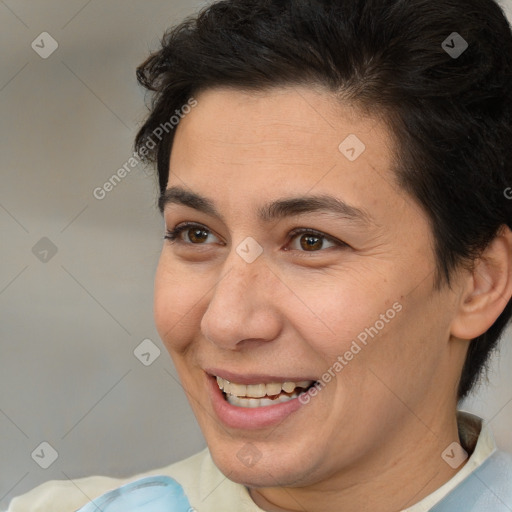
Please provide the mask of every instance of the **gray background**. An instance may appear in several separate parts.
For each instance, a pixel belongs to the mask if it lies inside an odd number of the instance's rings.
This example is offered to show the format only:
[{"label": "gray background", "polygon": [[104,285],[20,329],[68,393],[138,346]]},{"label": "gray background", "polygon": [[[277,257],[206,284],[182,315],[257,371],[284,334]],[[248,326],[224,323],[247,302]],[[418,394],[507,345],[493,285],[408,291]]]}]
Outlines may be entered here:
[{"label": "gray background", "polygon": [[[93,189],[101,186],[130,158],[133,138],[145,114],[144,95],[135,82],[135,67],[155,48],[164,29],[201,7],[205,2],[169,0],[102,1],[96,0],[0,0],[0,146],[1,150],[0,227],[1,233],[0,308],[0,510],[12,498],[49,479],[73,478],[94,474],[125,476],[180,460],[206,446],[152,322],[153,277],[162,241],[163,223],[156,209],[157,182],[141,167],[136,168],[101,201],[93,198]],[[512,350],[509,330],[500,356],[491,367],[490,382],[464,407],[490,419],[500,446],[512,451]],[[151,339],[163,352],[149,367],[142,364],[133,353],[143,339]],[[31,43],[45,30],[58,42],[58,49],[45,60],[31,48]],[[43,447],[44,457],[30,456],[45,441],[58,452],[59,456],[47,470],[37,465],[52,453]],[[47,237],[58,251],[44,263],[32,251],[39,241],[39,252],[50,247],[40,239]],[[512,1],[503,4],[511,16]]]}]

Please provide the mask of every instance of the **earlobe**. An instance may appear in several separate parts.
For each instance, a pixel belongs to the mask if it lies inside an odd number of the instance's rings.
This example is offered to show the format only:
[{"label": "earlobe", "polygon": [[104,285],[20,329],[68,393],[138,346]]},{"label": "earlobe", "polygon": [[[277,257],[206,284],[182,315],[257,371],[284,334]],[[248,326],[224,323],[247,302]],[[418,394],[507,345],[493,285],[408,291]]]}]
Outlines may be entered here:
[{"label": "earlobe", "polygon": [[486,332],[499,316],[506,306],[512,295],[512,233],[508,226],[502,226],[498,234],[490,243],[476,262],[472,271],[467,274],[466,285],[460,299],[459,312],[452,322],[451,333],[456,338],[471,340]]}]

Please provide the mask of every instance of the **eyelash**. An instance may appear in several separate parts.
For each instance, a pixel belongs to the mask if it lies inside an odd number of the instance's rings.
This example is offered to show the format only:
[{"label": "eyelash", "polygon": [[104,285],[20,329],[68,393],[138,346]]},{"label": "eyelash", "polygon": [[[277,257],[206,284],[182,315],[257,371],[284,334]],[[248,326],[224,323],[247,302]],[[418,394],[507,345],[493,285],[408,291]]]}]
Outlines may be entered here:
[{"label": "eyelash", "polygon": [[[188,229],[195,228],[201,229],[210,232],[210,230],[199,224],[191,223],[185,223],[178,226],[171,230],[167,230],[164,239],[174,242],[177,241],[177,238],[180,234]],[[203,245],[201,244],[191,244],[187,242],[183,242],[190,245]]]},{"label": "eyelash", "polygon": [[[167,230],[164,238],[172,243],[178,242],[188,245],[209,245],[207,244],[195,244],[188,242],[179,241],[178,238],[181,233],[192,228],[197,228],[205,231],[211,234],[211,231],[202,225],[190,222],[188,222],[177,226],[171,230]],[[289,238],[287,245],[296,237],[303,234],[314,235],[312,236],[324,239],[334,244],[339,248],[343,248],[350,247],[346,243],[324,234],[318,231],[308,228],[298,228],[293,230],[289,234]],[[298,251],[304,253],[319,252],[326,249],[321,249],[317,251]]]}]

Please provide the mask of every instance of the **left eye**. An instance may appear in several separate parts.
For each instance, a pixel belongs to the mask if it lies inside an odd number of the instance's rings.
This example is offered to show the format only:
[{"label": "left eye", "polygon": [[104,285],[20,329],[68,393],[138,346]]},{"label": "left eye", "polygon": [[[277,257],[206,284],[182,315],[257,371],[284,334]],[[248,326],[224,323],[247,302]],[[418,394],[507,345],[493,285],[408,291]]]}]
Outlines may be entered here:
[{"label": "left eye", "polygon": [[[306,229],[302,229],[300,230],[296,230],[291,233],[291,242],[298,241],[300,249],[296,246],[291,248],[300,251],[301,249],[305,252],[318,252],[319,250],[344,245],[340,242],[338,242],[323,234],[322,233]],[[326,247],[326,243],[331,245]]]}]

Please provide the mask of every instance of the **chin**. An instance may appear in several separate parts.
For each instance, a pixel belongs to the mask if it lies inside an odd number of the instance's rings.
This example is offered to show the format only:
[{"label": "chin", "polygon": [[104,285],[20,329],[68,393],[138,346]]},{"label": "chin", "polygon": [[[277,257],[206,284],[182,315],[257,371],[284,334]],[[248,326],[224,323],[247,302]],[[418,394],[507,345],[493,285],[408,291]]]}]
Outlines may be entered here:
[{"label": "chin", "polygon": [[258,463],[257,467],[248,468],[229,464],[224,465],[215,463],[222,473],[232,481],[243,485],[247,487],[259,488],[268,487],[293,487],[306,485],[305,476],[301,474],[295,473],[297,466],[287,469],[283,468],[277,469],[273,463],[270,461],[265,464]]},{"label": "chin", "polygon": [[311,477],[313,469],[312,458],[308,457],[303,460],[308,460],[309,464],[303,463],[297,453],[292,453],[291,445],[283,446],[282,450],[266,448],[264,453],[258,452],[253,443],[242,443],[240,448],[239,443],[231,443],[234,447],[212,448],[209,444],[209,449],[214,463],[222,473],[232,481],[250,487],[274,487],[279,486],[296,487],[312,483]]}]

